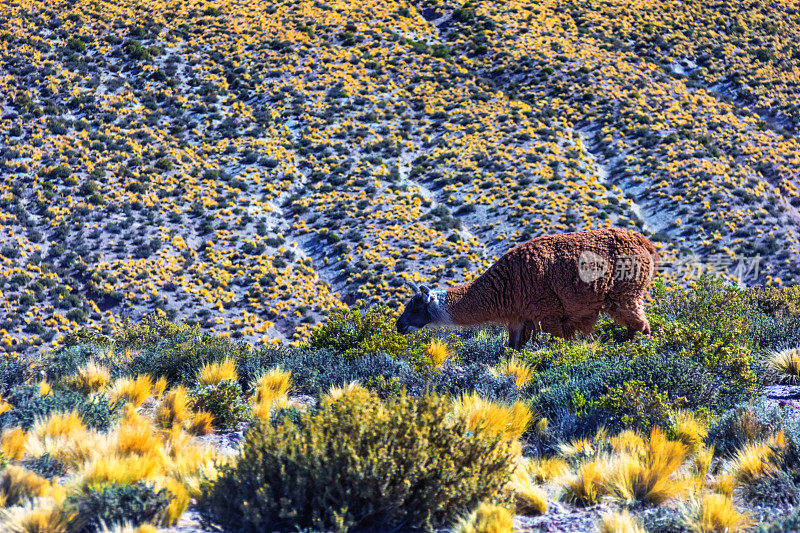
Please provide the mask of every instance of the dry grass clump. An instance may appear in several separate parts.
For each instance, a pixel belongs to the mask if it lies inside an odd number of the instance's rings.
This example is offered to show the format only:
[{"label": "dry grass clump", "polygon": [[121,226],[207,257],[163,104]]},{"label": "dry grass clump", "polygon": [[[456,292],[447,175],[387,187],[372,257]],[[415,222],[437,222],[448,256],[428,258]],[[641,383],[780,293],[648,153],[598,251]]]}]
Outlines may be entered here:
[{"label": "dry grass clump", "polygon": [[286,401],[292,386],[291,372],[282,370],[279,366],[258,378],[254,384],[255,394],[254,401],[255,405],[253,411],[254,415],[263,419],[268,419],[271,411],[273,407],[277,402]]},{"label": "dry grass clump", "polygon": [[774,353],[770,360],[770,366],[777,372],[779,380],[785,383],[796,383],[800,382],[800,348],[792,348]]},{"label": "dry grass clump", "polygon": [[566,474],[569,470],[569,466],[566,461],[558,457],[546,458],[534,457],[525,463],[525,469],[535,482],[542,483],[556,479]]},{"label": "dry grass clump", "polygon": [[39,498],[27,502],[23,505],[4,509],[0,509],[0,531],[11,533],[70,533],[76,513],[63,509],[57,502],[50,498]]},{"label": "dry grass clump", "polygon": [[128,378],[121,378],[116,381],[109,392],[110,397],[115,400],[120,399],[125,399],[136,407],[140,406],[153,392],[153,382],[151,377],[147,375],[141,375],[134,379]]},{"label": "dry grass clump", "polygon": [[210,434],[213,430],[213,414],[203,411],[198,411],[192,416],[187,429],[192,435],[201,436]]},{"label": "dry grass clump", "polygon": [[736,452],[728,467],[729,473],[740,483],[748,483],[756,481],[774,472],[777,468],[775,461],[778,451],[785,447],[785,437],[782,431],[765,441],[746,444]]},{"label": "dry grass clump", "polygon": [[688,488],[684,479],[676,479],[674,475],[689,457],[687,448],[683,443],[669,440],[660,428],[655,428],[639,453],[623,453],[614,460],[608,469],[604,484],[609,495],[627,504],[638,502],[645,502],[658,505],[680,494]]},{"label": "dry grass clump", "polygon": [[159,427],[169,429],[176,425],[181,425],[189,419],[191,414],[188,405],[187,390],[182,386],[178,386],[173,388],[165,394],[156,415],[156,421]]},{"label": "dry grass clump", "polygon": [[451,355],[446,342],[434,338],[425,349],[426,361],[432,370],[438,370],[441,366]]},{"label": "dry grass clump", "polygon": [[341,386],[332,386],[326,395],[332,401],[336,401],[347,396],[368,394],[369,391],[356,381],[352,381]]},{"label": "dry grass clump", "polygon": [[683,443],[687,448],[689,455],[693,454],[700,450],[708,433],[709,426],[707,422],[699,417],[695,414],[688,411],[680,410],[674,413],[674,423],[671,431],[675,439]]},{"label": "dry grass clump", "polygon": [[219,363],[207,363],[197,372],[197,381],[200,386],[215,385],[224,380],[238,380],[238,374],[236,370],[234,359],[226,359]]},{"label": "dry grass clump", "polygon": [[110,381],[110,373],[108,369],[98,364],[91,359],[85,366],[80,368],[74,375],[70,376],[65,379],[65,385],[70,388],[86,394],[104,389]]},{"label": "dry grass clump", "polygon": [[510,439],[517,439],[525,432],[532,422],[533,415],[528,406],[521,402],[517,402],[512,405],[502,404],[485,399],[474,393],[463,395],[454,402],[454,416],[464,419],[469,427],[473,429],[479,426],[484,426],[488,429]]},{"label": "dry grass clump", "polygon": [[32,429],[33,433],[41,438],[46,436],[53,437],[58,437],[60,436],[69,437],[86,431],[86,427],[83,422],[79,414],[75,410],[67,413],[55,412],[45,419],[37,422]]},{"label": "dry grass clump", "polygon": [[634,431],[629,429],[623,431],[608,440],[616,453],[635,454],[639,454],[645,447],[645,442],[643,438]]},{"label": "dry grass clump", "polygon": [[516,470],[510,484],[510,488],[515,495],[516,511],[519,514],[533,516],[545,514],[547,510],[546,496],[543,490],[533,484],[525,464],[521,459],[520,465]]},{"label": "dry grass clump", "polygon": [[142,524],[137,527],[132,526],[128,523],[122,524],[114,524],[110,526],[102,524],[97,533],[157,533],[157,529],[154,525],[148,524]]},{"label": "dry grass clump", "polygon": [[530,382],[534,374],[534,369],[516,356],[513,356],[508,359],[493,369],[493,373],[496,375],[501,375],[513,377],[517,388],[522,388]]},{"label": "dry grass clump", "polygon": [[49,383],[45,382],[47,381],[43,381],[39,383],[39,391],[38,391],[40,396],[45,396],[52,393],[52,388]]},{"label": "dry grass clump", "polygon": [[695,533],[713,533],[722,532],[733,533],[746,530],[751,526],[752,522],[748,514],[738,512],[735,508],[731,499],[726,495],[714,493],[707,493],[698,498],[692,498],[688,505],[684,506],[681,518],[682,523],[686,528]]},{"label": "dry grass clump", "polygon": [[50,482],[32,472],[20,467],[11,465],[0,472],[0,506],[4,507],[16,505],[23,503],[29,499],[44,496],[48,493],[50,486]]},{"label": "dry grass clump", "polygon": [[4,430],[0,444],[0,452],[6,457],[13,460],[17,460],[22,458],[24,454],[28,439],[26,432],[21,427],[15,427]]},{"label": "dry grass clump", "polygon": [[602,515],[602,520],[598,529],[600,533],[647,533],[645,529],[632,517],[627,509],[621,511]]},{"label": "dry grass clump", "polygon": [[578,468],[576,473],[562,478],[560,484],[563,490],[561,499],[574,505],[583,506],[593,505],[599,502],[600,498],[606,494],[604,479],[607,473],[609,459],[606,457],[585,461]]},{"label": "dry grass clump", "polygon": [[509,510],[501,506],[483,502],[474,511],[457,523],[454,529],[455,533],[511,533],[513,530],[513,518]]}]

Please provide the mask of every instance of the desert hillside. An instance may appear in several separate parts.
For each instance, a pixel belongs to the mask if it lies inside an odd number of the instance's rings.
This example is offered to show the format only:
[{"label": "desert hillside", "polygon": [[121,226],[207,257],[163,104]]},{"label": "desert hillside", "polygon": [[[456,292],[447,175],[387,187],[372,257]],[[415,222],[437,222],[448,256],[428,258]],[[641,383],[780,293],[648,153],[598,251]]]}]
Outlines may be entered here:
[{"label": "desert hillside", "polygon": [[796,2],[728,2],[547,0],[498,2],[312,1],[4,1],[0,12],[0,331],[5,351],[28,353],[60,341],[65,333],[85,326],[109,337],[115,324],[158,310],[209,331],[251,342],[304,341],[315,324],[341,306],[364,308],[381,301],[396,309],[409,294],[406,279],[442,286],[472,277],[514,244],[542,234],[611,225],[641,230],[657,242],[665,261],[664,278],[684,281],[706,270],[729,273],[748,284],[798,281],[798,93],[800,21]]}]

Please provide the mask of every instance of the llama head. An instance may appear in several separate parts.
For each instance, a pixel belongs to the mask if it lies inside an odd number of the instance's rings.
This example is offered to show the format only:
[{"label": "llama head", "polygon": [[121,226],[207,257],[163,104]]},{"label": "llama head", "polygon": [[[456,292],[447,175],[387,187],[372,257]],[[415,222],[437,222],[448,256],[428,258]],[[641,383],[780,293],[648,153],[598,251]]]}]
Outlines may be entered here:
[{"label": "llama head", "polygon": [[406,305],[404,311],[397,321],[397,331],[402,334],[408,334],[420,329],[433,321],[431,305],[435,306],[437,302],[431,290],[426,286],[418,287],[416,284],[409,282],[409,286],[414,290],[414,295]]}]

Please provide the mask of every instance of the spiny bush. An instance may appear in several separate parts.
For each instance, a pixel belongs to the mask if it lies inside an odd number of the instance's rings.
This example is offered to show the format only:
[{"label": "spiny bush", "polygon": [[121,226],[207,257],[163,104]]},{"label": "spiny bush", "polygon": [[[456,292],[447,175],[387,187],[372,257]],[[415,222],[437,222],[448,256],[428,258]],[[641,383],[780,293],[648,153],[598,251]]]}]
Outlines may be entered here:
[{"label": "spiny bush", "polygon": [[425,335],[421,332],[406,335],[398,334],[393,313],[387,306],[375,306],[362,315],[360,311],[343,309],[333,312],[324,323],[314,330],[309,340],[309,347],[317,349],[328,349],[351,358],[356,358],[368,355],[375,355],[379,352],[384,352],[396,358],[405,358],[419,368],[422,363],[426,346]]},{"label": "spiny bush", "polygon": [[71,496],[67,499],[67,504],[73,507],[77,512],[78,520],[84,525],[78,531],[82,533],[93,533],[101,530],[103,524],[110,525],[116,523],[129,522],[132,526],[152,521],[166,510],[172,496],[164,489],[157,490],[147,483],[140,482],[130,485],[124,485],[116,483],[92,485],[84,488],[78,494]]},{"label": "spiny bush", "polygon": [[514,444],[480,428],[470,431],[464,421],[448,419],[450,400],[433,394],[415,398],[403,394],[384,405],[377,396],[363,389],[355,389],[336,398],[323,396],[318,412],[303,414],[297,425],[286,419],[278,426],[258,420],[247,434],[241,455],[235,465],[223,466],[217,480],[204,483],[198,506],[205,521],[217,524],[227,530],[248,532],[302,528],[327,529],[390,529],[398,527],[429,527],[450,523],[482,501],[501,498],[519,457]]},{"label": "spiny bush", "polygon": [[176,344],[197,336],[200,334],[199,326],[191,326],[172,322],[162,313],[147,314],[136,323],[125,317],[116,328],[113,335],[114,344],[122,347],[149,348],[154,347],[161,343]]},{"label": "spiny bush", "polygon": [[234,427],[240,422],[246,419],[249,413],[249,407],[242,399],[242,389],[238,382],[228,379],[224,379],[216,383],[199,387],[192,392],[191,405],[193,410],[209,412],[213,417],[215,427],[222,428]]}]

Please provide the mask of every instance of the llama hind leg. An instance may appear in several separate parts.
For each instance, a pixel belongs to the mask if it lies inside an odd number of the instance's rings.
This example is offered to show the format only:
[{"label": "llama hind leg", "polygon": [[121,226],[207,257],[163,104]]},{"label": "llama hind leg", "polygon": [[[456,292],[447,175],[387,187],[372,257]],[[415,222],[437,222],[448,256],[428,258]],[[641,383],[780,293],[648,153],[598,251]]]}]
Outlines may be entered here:
[{"label": "llama hind leg", "polygon": [[607,307],[606,311],[615,322],[627,328],[627,340],[633,340],[637,333],[650,334],[651,330],[649,322],[646,317],[644,310],[644,306],[642,300],[638,300],[625,304],[612,304]]}]

